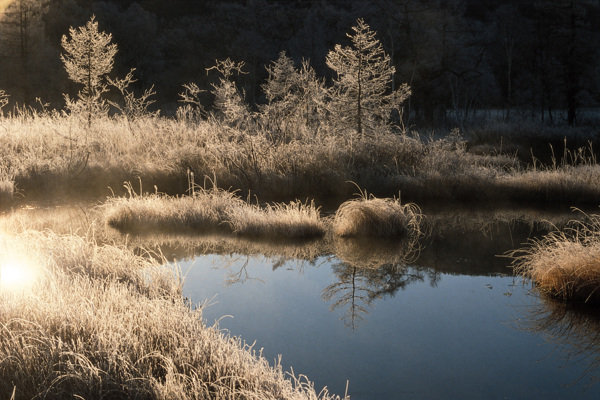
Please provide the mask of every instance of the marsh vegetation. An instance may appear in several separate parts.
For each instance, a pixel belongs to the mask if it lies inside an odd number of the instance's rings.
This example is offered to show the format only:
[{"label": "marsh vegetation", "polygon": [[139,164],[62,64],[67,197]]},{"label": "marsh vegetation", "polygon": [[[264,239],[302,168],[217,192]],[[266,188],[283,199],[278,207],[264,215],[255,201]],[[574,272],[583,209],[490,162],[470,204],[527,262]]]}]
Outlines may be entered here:
[{"label": "marsh vegetation", "polygon": [[[177,106],[165,114],[152,108],[157,94],[153,86],[138,87],[134,67],[122,79],[112,74],[119,48],[92,13],[86,23],[62,36],[60,59],[78,95],[63,94],[63,107],[53,107],[38,99],[36,106],[14,106],[0,117],[0,206],[2,210],[0,259],[0,396],[15,399],[53,398],[206,399],[340,399],[302,375],[286,372],[278,357],[272,364],[257,348],[205,321],[200,299],[187,297],[179,262],[197,257],[229,254],[247,259],[238,270],[231,270],[225,282],[230,286],[250,280],[249,259],[261,255],[276,270],[291,263],[330,266],[329,282],[318,297],[353,331],[357,331],[375,305],[423,282],[436,288],[442,276],[470,276],[454,264],[432,269],[426,262],[440,263],[445,246],[475,254],[468,236],[497,234],[496,228],[506,229],[493,244],[514,259],[514,271],[553,297],[597,304],[600,294],[599,218],[568,224],[554,221],[550,231],[541,218],[526,219],[504,212],[477,220],[426,214],[420,204],[466,205],[474,215],[477,207],[523,204],[561,206],[596,206],[600,195],[600,167],[597,162],[595,127],[575,126],[576,103],[567,97],[568,126],[533,125],[528,118],[508,118],[512,111],[510,102],[502,119],[490,119],[484,124],[465,124],[471,105],[460,111],[453,85],[453,112],[466,114],[451,128],[422,131],[412,125],[411,97],[413,88],[397,81],[398,70],[377,34],[362,17],[355,20],[342,44],[333,45],[322,61],[331,71],[321,77],[308,59],[297,62],[284,52],[265,66],[265,82],[255,85],[251,102],[240,82],[248,72],[245,62],[223,57],[204,69],[216,78],[204,89],[193,81],[181,84]],[[476,268],[477,272],[512,288],[505,264]],[[48,10],[27,0],[17,1],[19,15],[41,15]],[[525,231],[531,247],[512,251],[514,227]],[[32,218],[41,207],[57,208],[48,220]],[[9,104],[9,94],[0,90],[0,110]],[[28,277],[26,286],[18,286],[19,274]],[[71,204],[85,204],[76,212],[66,210]]]}]

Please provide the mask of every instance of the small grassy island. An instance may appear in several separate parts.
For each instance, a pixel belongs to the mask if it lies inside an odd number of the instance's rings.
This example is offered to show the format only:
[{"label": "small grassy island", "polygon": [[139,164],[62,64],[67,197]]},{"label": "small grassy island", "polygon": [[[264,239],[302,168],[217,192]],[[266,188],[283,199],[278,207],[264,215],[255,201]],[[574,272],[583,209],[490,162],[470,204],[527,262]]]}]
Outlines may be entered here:
[{"label": "small grassy island", "polygon": [[552,297],[565,302],[582,302],[596,305],[600,304],[600,215],[591,214],[585,221],[573,221],[569,227],[551,232],[542,238],[531,242],[529,246],[510,253],[515,273],[532,280],[542,292]]}]

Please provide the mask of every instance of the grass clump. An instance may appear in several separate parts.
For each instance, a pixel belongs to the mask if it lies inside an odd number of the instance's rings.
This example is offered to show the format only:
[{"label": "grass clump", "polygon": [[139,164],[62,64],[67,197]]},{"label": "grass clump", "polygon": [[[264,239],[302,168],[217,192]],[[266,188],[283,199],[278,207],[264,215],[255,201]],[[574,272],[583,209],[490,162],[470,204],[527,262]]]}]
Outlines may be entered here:
[{"label": "grass clump", "polygon": [[111,227],[119,230],[136,232],[149,231],[171,231],[185,229],[190,229],[196,231],[211,231],[229,228],[226,224],[229,220],[233,209],[241,207],[244,203],[235,193],[216,188],[208,190],[196,189],[192,196],[172,197],[158,194],[146,195],[137,195],[130,189],[130,197],[111,197],[104,206],[106,223]]},{"label": "grass clump", "polygon": [[230,216],[230,223],[234,233],[243,236],[298,238],[307,238],[323,236],[326,232],[326,226],[320,216],[320,210],[312,201],[310,204],[297,201],[293,201],[286,204],[280,204],[268,205],[264,208],[256,206],[249,205],[232,209]]},{"label": "grass clump", "polygon": [[507,253],[513,260],[512,264],[515,273],[532,280],[542,292],[563,301],[577,301],[591,303],[600,303],[600,215],[589,215],[587,221],[574,221],[570,227],[551,232],[540,239],[532,240],[527,247]]},{"label": "grass clump", "polygon": [[189,229],[198,232],[205,232],[223,230],[242,236],[250,236],[280,238],[306,238],[324,236],[327,227],[320,216],[320,209],[312,202],[307,204],[296,200],[286,204],[268,204],[263,207],[247,203],[233,192],[214,187],[210,189],[194,188],[190,196],[172,197],[157,194],[140,196],[133,194],[126,198],[112,198],[103,206],[107,225],[118,230],[138,232],[151,231],[173,231]]},{"label": "grass clump", "polygon": [[361,191],[360,197],[342,203],[336,212],[333,223],[334,234],[343,237],[392,237],[397,236],[416,237],[420,235],[420,227],[422,215],[418,206],[412,203],[404,204],[398,198],[378,198]]},{"label": "grass clump", "polygon": [[200,309],[194,309],[181,298],[181,280],[179,274],[151,259],[133,255],[131,251],[113,246],[98,246],[93,240],[69,235],[61,236],[48,233],[26,233],[14,238],[4,238],[11,253],[22,256],[21,262],[28,262],[39,275],[34,285],[26,289],[0,291],[0,397],[20,399],[44,398],[61,399],[209,399],[333,399],[326,391],[317,394],[312,384],[305,379],[287,378],[278,364],[274,367],[239,339],[229,337],[216,327],[205,327]]}]

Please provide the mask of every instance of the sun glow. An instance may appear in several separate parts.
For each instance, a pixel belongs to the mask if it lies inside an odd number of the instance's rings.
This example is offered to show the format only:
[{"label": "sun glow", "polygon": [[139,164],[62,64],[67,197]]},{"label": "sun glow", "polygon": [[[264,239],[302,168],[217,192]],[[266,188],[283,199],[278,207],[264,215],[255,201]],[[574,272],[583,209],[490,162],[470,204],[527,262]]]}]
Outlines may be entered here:
[{"label": "sun glow", "polygon": [[0,260],[0,290],[18,291],[32,287],[38,277],[35,269],[29,261],[22,259],[10,258],[5,260]]}]

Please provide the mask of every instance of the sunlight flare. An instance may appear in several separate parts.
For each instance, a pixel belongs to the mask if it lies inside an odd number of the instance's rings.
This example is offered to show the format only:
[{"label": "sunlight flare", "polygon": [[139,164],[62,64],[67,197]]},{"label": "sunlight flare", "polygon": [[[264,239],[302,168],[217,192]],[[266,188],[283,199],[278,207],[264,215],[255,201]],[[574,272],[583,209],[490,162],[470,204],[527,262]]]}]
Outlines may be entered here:
[{"label": "sunlight flare", "polygon": [[0,261],[0,290],[19,291],[32,287],[38,278],[38,274],[35,267],[31,261],[21,257],[6,257],[6,259]]}]

